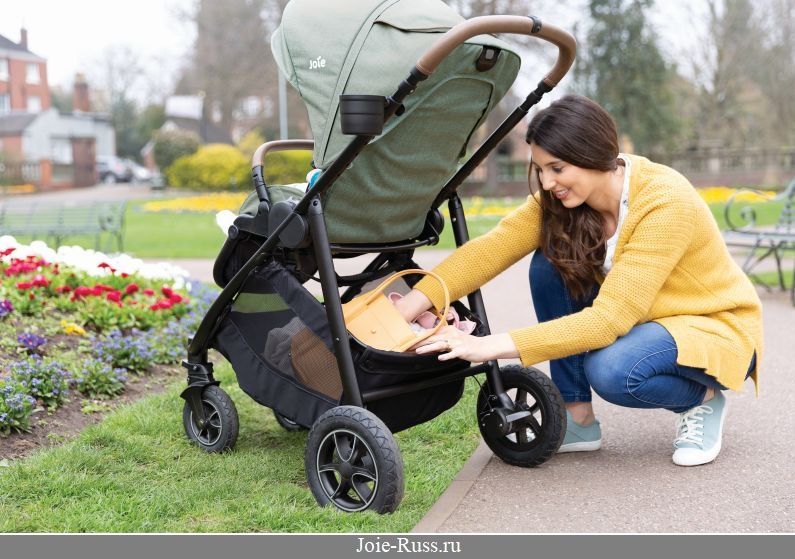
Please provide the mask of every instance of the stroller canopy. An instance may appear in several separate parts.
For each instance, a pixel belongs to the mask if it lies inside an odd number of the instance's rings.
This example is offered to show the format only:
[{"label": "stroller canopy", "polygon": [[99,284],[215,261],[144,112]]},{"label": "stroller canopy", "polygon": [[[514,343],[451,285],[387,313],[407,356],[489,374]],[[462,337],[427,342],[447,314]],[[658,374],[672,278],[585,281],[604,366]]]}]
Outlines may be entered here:
[{"label": "stroller canopy", "polygon": [[[492,36],[479,36],[458,47],[405,102],[406,114],[392,119],[327,193],[325,205],[331,243],[380,243],[409,239],[421,233],[426,213],[447,178],[453,174],[473,132],[510,87],[519,71],[520,58],[508,45]],[[352,139],[341,134],[338,106],[340,94],[392,95],[422,54],[446,31],[464,19],[440,0],[293,0],[286,6],[280,27],[274,33],[271,46],[275,59],[289,82],[298,90],[307,108],[315,143],[314,160],[316,167],[325,169]],[[475,65],[486,46],[501,49],[495,66],[480,72]]]}]

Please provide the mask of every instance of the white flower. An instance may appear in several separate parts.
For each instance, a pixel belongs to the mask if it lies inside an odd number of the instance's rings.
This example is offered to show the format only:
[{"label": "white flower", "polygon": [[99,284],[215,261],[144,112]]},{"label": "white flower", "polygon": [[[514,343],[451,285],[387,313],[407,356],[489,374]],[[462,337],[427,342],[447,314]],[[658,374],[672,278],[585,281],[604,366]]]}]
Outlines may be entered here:
[{"label": "white flower", "polygon": [[182,268],[166,262],[156,263],[146,263],[142,260],[123,253],[112,257],[100,252],[78,246],[60,246],[57,251],[50,248],[43,241],[34,241],[27,245],[21,245],[12,236],[0,236],[0,251],[12,247],[16,249],[8,258],[24,258],[28,256],[38,256],[51,263],[56,263],[73,268],[94,277],[106,276],[112,273],[106,268],[100,268],[99,264],[106,263],[119,273],[136,274],[148,279],[162,280],[172,282],[171,287],[177,289],[183,289],[190,274]]}]

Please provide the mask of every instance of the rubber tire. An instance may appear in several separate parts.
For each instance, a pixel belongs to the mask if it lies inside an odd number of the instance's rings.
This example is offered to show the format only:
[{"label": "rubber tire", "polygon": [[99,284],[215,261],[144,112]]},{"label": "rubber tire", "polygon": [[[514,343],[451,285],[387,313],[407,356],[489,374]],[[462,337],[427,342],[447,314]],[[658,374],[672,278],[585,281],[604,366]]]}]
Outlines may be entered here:
[{"label": "rubber tire", "polygon": [[206,445],[196,438],[191,427],[192,419],[192,411],[186,401],[183,409],[183,425],[186,435],[191,442],[206,452],[211,453],[219,453],[231,450],[235,446],[239,431],[239,420],[237,411],[233,401],[225,391],[214,385],[210,385],[203,390],[202,401],[207,403],[219,411],[219,417],[221,421],[221,437],[212,445]]},{"label": "rubber tire", "polygon": [[[316,467],[316,457],[323,439],[334,430],[343,429],[351,431],[367,443],[374,456],[379,478],[375,497],[366,509],[382,514],[395,512],[403,497],[404,491],[404,467],[400,450],[390,430],[376,415],[366,409],[354,406],[338,406],[328,411],[316,420],[309,433],[305,454],[305,467],[308,483],[313,495],[320,506],[335,505],[327,496],[322,487]],[[341,508],[336,507],[340,510],[348,512]]]},{"label": "rubber tire", "polygon": [[272,410],[276,421],[283,429],[289,432],[295,432],[306,431],[307,428],[292,421],[280,414],[274,410]]},{"label": "rubber tire", "polygon": [[[566,416],[564,403],[559,391],[550,378],[536,368],[511,365],[501,368],[501,375],[505,391],[515,388],[525,388],[541,405],[542,414],[540,443],[525,450],[519,450],[508,445],[505,437],[495,439],[478,424],[482,436],[487,445],[500,459],[509,464],[522,467],[535,467],[549,460],[558,450],[565,436],[566,428]],[[488,386],[484,383],[478,396],[476,411],[479,419],[480,411],[487,408]]]}]

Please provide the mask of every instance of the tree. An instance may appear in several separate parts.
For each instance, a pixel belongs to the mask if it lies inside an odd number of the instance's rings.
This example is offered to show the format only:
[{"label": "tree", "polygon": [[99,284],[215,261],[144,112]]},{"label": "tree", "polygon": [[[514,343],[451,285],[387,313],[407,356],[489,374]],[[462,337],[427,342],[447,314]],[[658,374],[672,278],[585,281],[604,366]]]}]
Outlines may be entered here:
[{"label": "tree", "polygon": [[207,105],[218,109],[220,113],[220,124],[231,130],[233,112],[244,98],[264,90],[270,75],[274,75],[273,63],[267,39],[268,35],[262,15],[268,0],[199,0],[193,19],[197,32],[192,63],[181,83],[182,89],[204,92]]},{"label": "tree", "polygon": [[629,136],[634,147],[641,152],[661,148],[673,148],[680,125],[671,86],[676,71],[664,60],[645,16],[653,0],[589,0],[590,25],[586,35],[586,48],[580,48],[575,74],[580,90],[604,106],[616,121],[620,134]]}]

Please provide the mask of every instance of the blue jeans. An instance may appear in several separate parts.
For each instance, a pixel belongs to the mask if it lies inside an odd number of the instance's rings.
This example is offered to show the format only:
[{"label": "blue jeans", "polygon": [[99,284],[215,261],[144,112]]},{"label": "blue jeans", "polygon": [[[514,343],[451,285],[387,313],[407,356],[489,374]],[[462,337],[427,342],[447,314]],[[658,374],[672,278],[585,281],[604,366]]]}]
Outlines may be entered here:
[{"label": "blue jeans", "polygon": [[[550,361],[551,376],[566,402],[590,402],[592,397],[591,388],[606,401],[622,406],[637,408],[662,408],[679,413],[701,404],[708,387],[725,391],[724,386],[702,369],[677,364],[677,347],[673,338],[664,327],[654,322],[636,325],[626,334],[607,347]],[[598,284],[584,300],[573,299],[557,271],[539,249],[532,258],[529,275],[532,298],[538,321],[543,322],[578,312],[592,304],[598,293]],[[749,374],[755,368],[755,355],[749,368]]]}]

